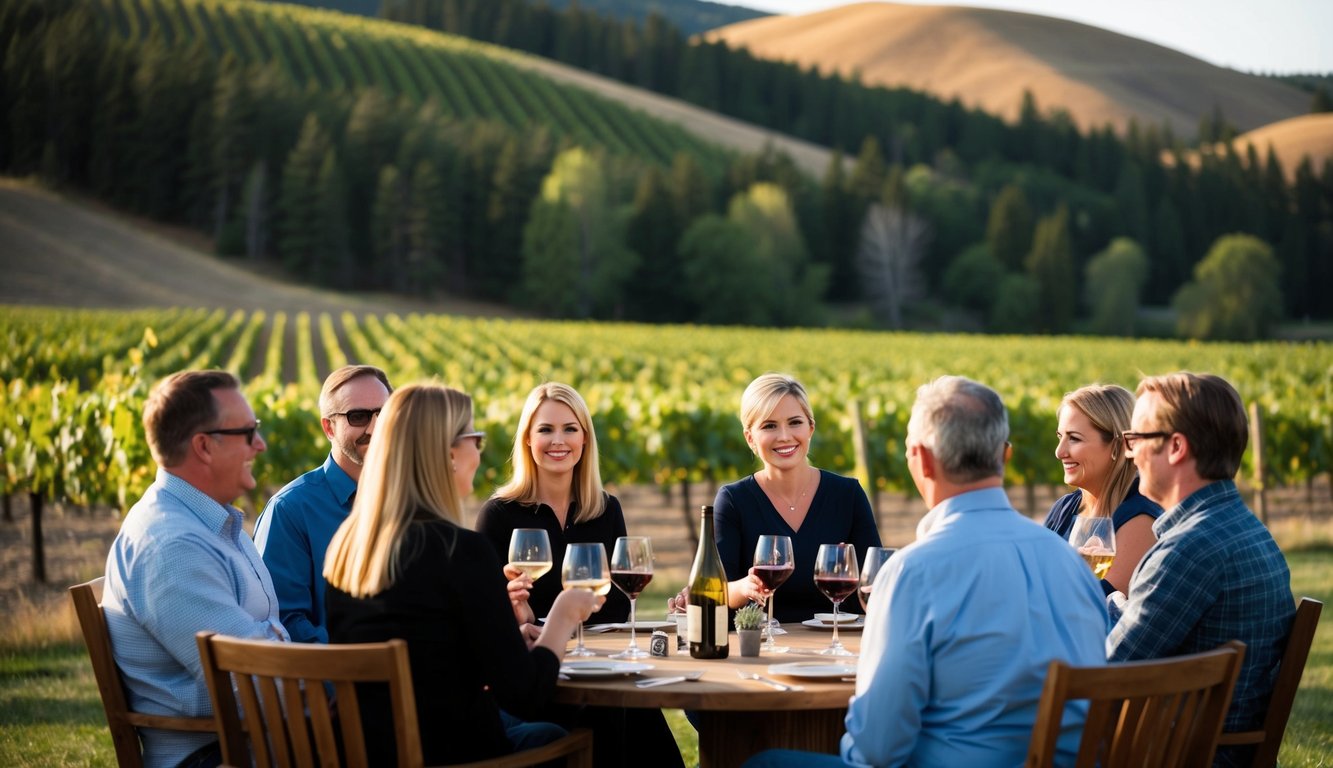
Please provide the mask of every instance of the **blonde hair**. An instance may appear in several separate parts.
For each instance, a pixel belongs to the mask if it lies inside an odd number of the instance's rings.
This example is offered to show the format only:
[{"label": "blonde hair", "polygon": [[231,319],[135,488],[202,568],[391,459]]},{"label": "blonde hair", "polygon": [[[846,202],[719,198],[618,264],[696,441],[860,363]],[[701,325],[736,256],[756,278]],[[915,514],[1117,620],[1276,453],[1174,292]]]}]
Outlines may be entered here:
[{"label": "blonde hair", "polygon": [[1084,494],[1080,506],[1080,512],[1087,511],[1096,516],[1110,517],[1126,497],[1137,475],[1136,467],[1123,448],[1122,432],[1129,430],[1135,397],[1126,389],[1116,385],[1093,384],[1066,394],[1061,401],[1060,409],[1072,406],[1085,415],[1100,435],[1104,443],[1110,444],[1112,453],[1112,467],[1104,487],[1097,490],[1095,503],[1089,504],[1088,494]]},{"label": "blonde hair", "polygon": [[396,577],[402,541],[414,516],[423,511],[458,525],[462,519],[462,504],[451,467],[450,447],[472,424],[472,400],[467,394],[433,383],[410,384],[393,393],[386,402],[368,450],[351,513],[332,537],[324,563],[323,574],[330,584],[358,598],[380,593],[392,585]]},{"label": "blonde hair", "polygon": [[556,382],[547,382],[536,387],[530,392],[522,410],[511,456],[512,474],[510,480],[495,491],[494,498],[531,504],[539,502],[537,490],[537,468],[530,449],[529,436],[536,410],[548,399],[570,407],[585,435],[582,457],[573,470],[572,493],[578,510],[572,523],[583,523],[600,517],[607,507],[599,467],[599,457],[596,437],[589,408],[579,393],[568,385]]},{"label": "blonde hair", "polygon": [[754,379],[746,388],[741,398],[740,419],[744,430],[747,434],[754,424],[770,416],[783,397],[790,395],[796,400],[805,415],[812,425],[815,421],[806,391],[800,382],[787,374],[768,372]]}]

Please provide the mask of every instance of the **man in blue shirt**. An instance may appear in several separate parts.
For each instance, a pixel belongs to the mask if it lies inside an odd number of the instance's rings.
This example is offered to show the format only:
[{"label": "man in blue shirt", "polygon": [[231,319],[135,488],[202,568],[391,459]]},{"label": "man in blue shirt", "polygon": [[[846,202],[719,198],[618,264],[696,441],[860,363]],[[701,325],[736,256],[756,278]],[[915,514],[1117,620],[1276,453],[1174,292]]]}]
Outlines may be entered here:
[{"label": "man in blue shirt", "polygon": [[281,619],[296,642],[329,642],[325,621],[323,572],[325,553],[335,532],[350,513],[364,459],[380,412],[392,389],[383,370],[369,365],[348,365],[333,371],[325,380],[318,400],[323,431],[331,445],[331,453],[323,464],[292,481],[269,500],[256,525],[255,542],[273,578],[281,609]]},{"label": "man in blue shirt", "polygon": [[[209,630],[232,636],[281,640],[288,638],[278,616],[278,603],[269,575],[243,526],[243,514],[229,503],[254,488],[253,461],[266,447],[258,422],[233,375],[224,371],[192,371],[173,374],[155,387],[145,404],[143,418],[147,441],[158,467],[156,479],[126,517],[108,555],[102,607],[107,621],[114,659],[122,673],[130,708],[144,713],[194,717],[211,716],[211,704],[195,640],[197,631]],[[141,729],[145,766],[216,766],[222,761],[216,735]]]},{"label": "man in blue shirt", "polygon": [[[771,750],[754,757],[746,766],[923,766],[1022,765],[1029,743],[1047,667],[1055,658],[1081,667],[1105,664],[1103,646],[1108,624],[1103,592],[1090,569],[1064,540],[1014,510],[1003,488],[1003,469],[1009,453],[1007,412],[995,391],[962,377],[943,377],[919,388],[906,436],[907,462],[916,486],[931,509],[918,525],[916,541],[892,556],[877,575],[869,604],[854,697],[850,700],[840,757]],[[1087,705],[1067,708],[1058,747],[1071,762],[1077,749]]]},{"label": "man in blue shirt", "polygon": [[[1166,510],[1152,525],[1157,538],[1132,575],[1127,594],[1113,592],[1107,599],[1114,625],[1105,645],[1111,661],[1163,658],[1209,650],[1236,638],[1246,644],[1246,652],[1225,725],[1226,731],[1256,728],[1262,717],[1295,611],[1287,562],[1266,528],[1245,506],[1233,481],[1248,439],[1248,423],[1241,397],[1226,380],[1213,375],[1182,372],[1143,379],[1139,386],[1130,430],[1121,436],[1139,471],[1141,492]],[[1222,765],[1248,764],[1248,750],[1219,748],[1215,762]]]}]

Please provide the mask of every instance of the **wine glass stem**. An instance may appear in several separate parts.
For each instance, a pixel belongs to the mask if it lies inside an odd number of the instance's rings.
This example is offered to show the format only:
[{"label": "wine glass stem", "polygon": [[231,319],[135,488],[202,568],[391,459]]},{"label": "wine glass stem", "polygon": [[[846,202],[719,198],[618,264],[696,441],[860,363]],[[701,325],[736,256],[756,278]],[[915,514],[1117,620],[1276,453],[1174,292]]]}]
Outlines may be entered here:
[{"label": "wine glass stem", "polygon": [[771,651],[775,645],[773,634],[773,603],[775,594],[771,592],[767,595],[766,603],[767,605],[767,621],[766,630],[767,638],[766,649]]},{"label": "wine glass stem", "polygon": [[834,616],[834,622],[832,643],[832,647],[836,648],[840,646],[838,627],[839,623],[839,609],[840,601],[834,600],[833,602]]},{"label": "wine glass stem", "polygon": [[583,636],[583,623],[580,621],[577,626],[577,642],[575,651],[581,653],[585,651]]},{"label": "wine glass stem", "polygon": [[636,651],[638,650],[636,634],[636,597],[630,597],[631,606],[630,621],[631,630],[630,649]]}]

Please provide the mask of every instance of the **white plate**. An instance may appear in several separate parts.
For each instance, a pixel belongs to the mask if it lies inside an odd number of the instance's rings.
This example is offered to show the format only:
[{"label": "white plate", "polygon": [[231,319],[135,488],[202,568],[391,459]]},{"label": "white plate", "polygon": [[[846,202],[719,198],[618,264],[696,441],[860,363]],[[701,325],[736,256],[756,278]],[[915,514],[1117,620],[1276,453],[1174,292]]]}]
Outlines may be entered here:
[{"label": "white plate", "polygon": [[[862,617],[861,615],[847,612],[840,612],[837,616],[838,623],[849,623],[859,621]],[[835,621],[835,615],[832,613],[816,613],[813,618],[817,621],[824,623],[831,624]]]},{"label": "white plate", "polygon": [[[835,626],[834,622],[823,622],[813,618],[801,622],[804,626],[819,630],[832,631]],[[859,620],[854,622],[839,622],[836,626],[840,631],[859,631],[864,628],[864,623]]]},{"label": "white plate", "polygon": [[560,666],[560,673],[575,679],[602,679],[636,674],[654,669],[654,665],[634,662],[598,661],[567,661]]},{"label": "white plate", "polygon": [[[665,630],[676,626],[675,621],[665,621],[639,620],[634,623],[634,627],[637,632],[649,632],[659,630]],[[631,625],[630,621],[611,625],[618,630],[628,631]]]},{"label": "white plate", "polygon": [[775,675],[781,675],[805,679],[840,679],[844,677],[856,677],[856,666],[851,664],[843,664],[823,662],[795,662],[783,664],[776,664],[768,666],[768,673]]}]

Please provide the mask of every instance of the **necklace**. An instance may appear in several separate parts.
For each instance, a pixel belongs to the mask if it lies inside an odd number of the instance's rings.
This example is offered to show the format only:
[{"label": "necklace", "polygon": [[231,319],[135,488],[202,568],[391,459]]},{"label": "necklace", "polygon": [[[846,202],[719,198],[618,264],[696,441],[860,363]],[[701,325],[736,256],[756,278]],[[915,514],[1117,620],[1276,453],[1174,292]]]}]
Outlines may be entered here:
[{"label": "necklace", "polygon": [[778,497],[781,502],[788,506],[789,512],[794,513],[796,509],[796,505],[800,503],[809,490],[810,485],[807,481],[804,488],[796,498],[795,501],[791,501],[777,492],[776,487],[770,478],[768,481],[772,494]]}]

